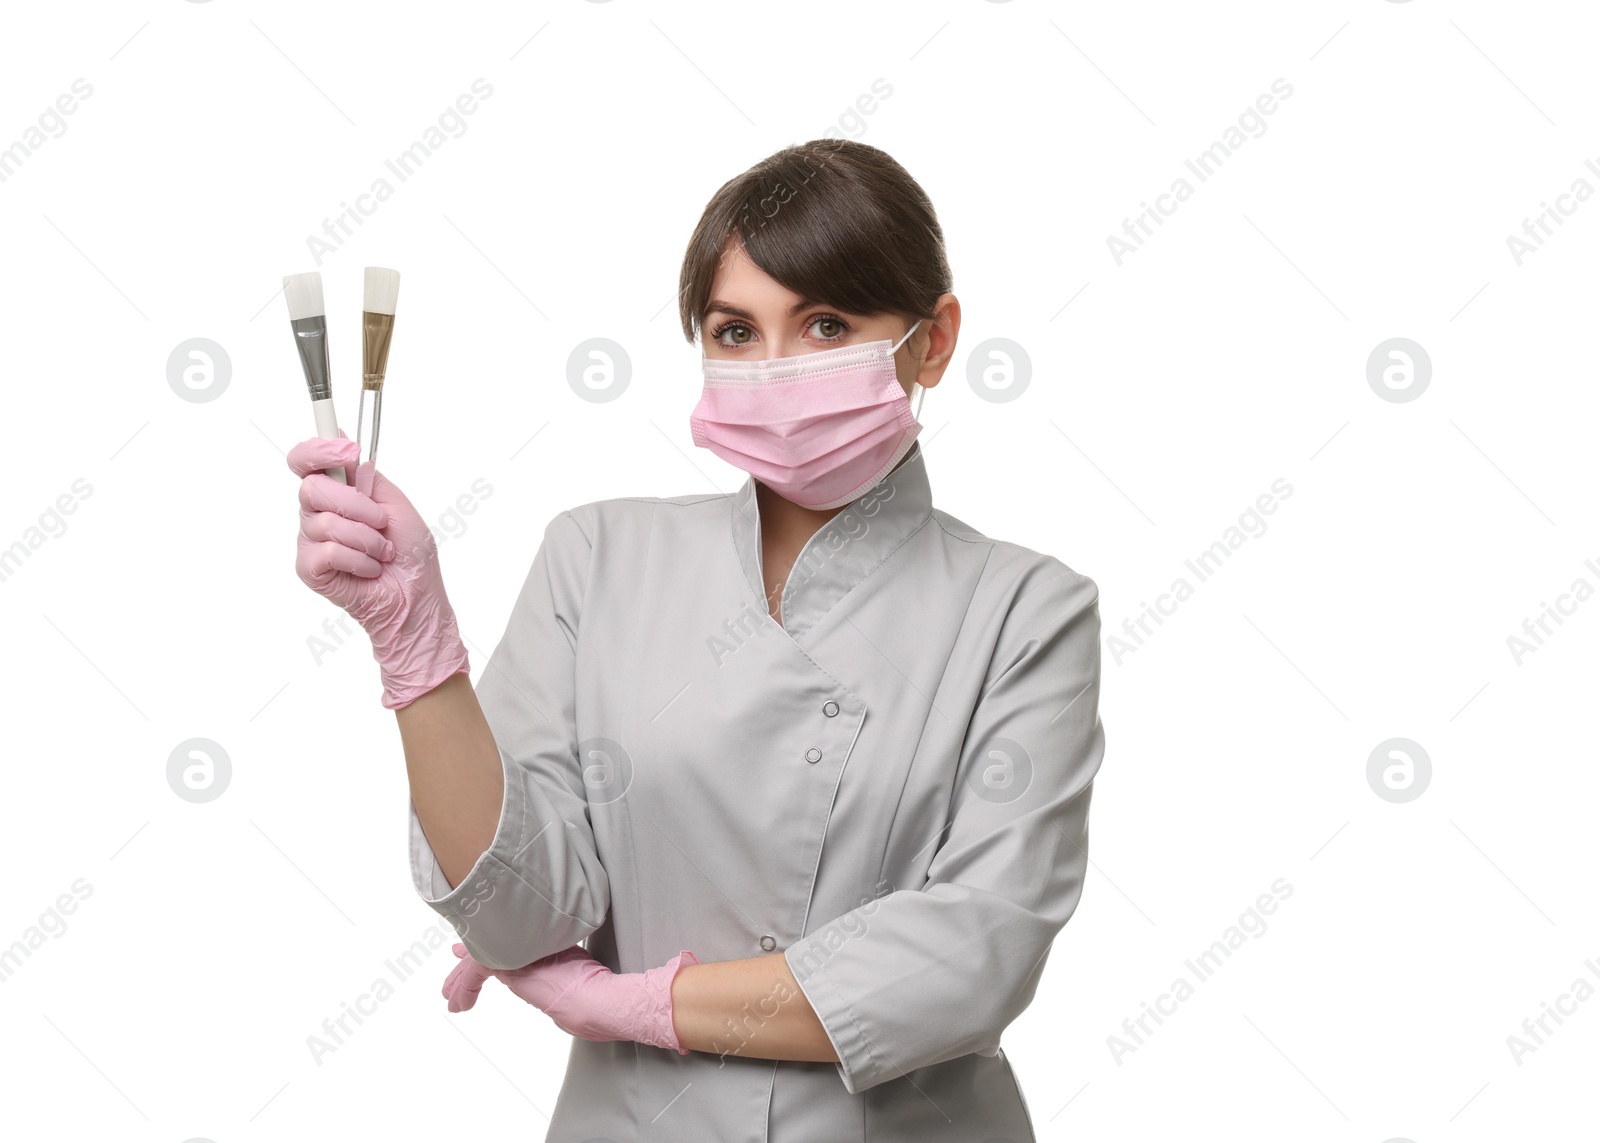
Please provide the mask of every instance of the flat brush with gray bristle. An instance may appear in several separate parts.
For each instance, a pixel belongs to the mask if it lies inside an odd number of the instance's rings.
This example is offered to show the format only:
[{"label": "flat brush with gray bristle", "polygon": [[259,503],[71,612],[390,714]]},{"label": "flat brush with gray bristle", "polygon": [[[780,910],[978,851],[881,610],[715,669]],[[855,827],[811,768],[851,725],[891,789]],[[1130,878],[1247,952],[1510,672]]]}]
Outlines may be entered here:
[{"label": "flat brush with gray bristle", "polygon": [[[318,437],[337,440],[339,436],[332,399],[327,331],[321,278],[319,271],[284,276],[284,291],[305,379],[310,392]],[[334,466],[325,473],[341,483],[348,483],[343,466]]]},{"label": "flat brush with gray bristle", "polygon": [[361,460],[370,472],[374,470],[378,444],[383,390],[389,349],[393,330],[400,275],[395,270],[378,267],[366,267],[364,282],[363,333],[363,375],[358,430]]}]

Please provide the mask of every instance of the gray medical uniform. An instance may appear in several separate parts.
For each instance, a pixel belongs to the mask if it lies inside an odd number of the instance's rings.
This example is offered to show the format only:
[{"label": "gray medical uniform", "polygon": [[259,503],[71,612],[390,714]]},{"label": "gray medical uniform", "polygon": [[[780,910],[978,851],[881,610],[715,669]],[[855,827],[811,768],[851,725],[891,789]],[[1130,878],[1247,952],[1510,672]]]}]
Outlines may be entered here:
[{"label": "gray medical uniform", "polygon": [[[450,887],[411,808],[410,859],[417,893],[454,926],[472,955],[488,967],[516,968],[579,942],[615,972],[642,972],[689,948],[703,963],[782,953],[838,1053],[837,1064],[759,1058],[761,1018],[798,999],[775,991],[730,1025],[723,1051],[680,1053],[634,1043],[574,1040],[547,1140],[697,1143],[973,1143],[1035,1139],[1027,1107],[1000,1044],[1002,1031],[1032,1000],[1054,938],[1077,907],[1086,870],[1087,814],[1105,743],[1098,708],[1100,663],[1097,585],[1056,558],[985,536],[933,506],[920,441],[894,471],[814,533],[787,578],[779,623],[765,609],[755,480],[728,494],[617,498],[576,506],[550,520],[503,637],[475,687],[505,766],[505,799],[494,840],[459,886]],[[562,1034],[533,1011],[538,1035]]]}]

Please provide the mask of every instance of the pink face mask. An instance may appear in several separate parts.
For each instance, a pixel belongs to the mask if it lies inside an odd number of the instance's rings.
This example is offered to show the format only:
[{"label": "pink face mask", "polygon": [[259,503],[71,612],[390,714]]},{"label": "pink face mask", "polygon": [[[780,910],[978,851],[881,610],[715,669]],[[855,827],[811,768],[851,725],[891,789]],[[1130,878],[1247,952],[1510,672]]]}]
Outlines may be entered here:
[{"label": "pink face mask", "polygon": [[848,504],[874,487],[908,452],[921,427],[898,380],[892,355],[921,323],[920,319],[899,342],[880,341],[842,346],[791,357],[762,360],[725,360],[702,357],[704,391],[690,418],[693,442],[755,477],[785,499],[811,509],[832,509]]}]

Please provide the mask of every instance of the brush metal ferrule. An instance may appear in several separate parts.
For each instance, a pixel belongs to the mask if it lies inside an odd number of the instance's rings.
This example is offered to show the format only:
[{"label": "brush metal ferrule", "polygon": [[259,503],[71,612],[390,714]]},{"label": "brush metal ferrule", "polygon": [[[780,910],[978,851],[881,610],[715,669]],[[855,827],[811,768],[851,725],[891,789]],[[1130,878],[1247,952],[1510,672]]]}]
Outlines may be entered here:
[{"label": "brush metal ferrule", "polygon": [[313,401],[332,398],[326,319],[324,314],[291,320],[291,326],[294,333],[306,381]]},{"label": "brush metal ferrule", "polygon": [[394,323],[395,315],[363,311],[363,389],[380,390],[385,378],[387,361]]}]

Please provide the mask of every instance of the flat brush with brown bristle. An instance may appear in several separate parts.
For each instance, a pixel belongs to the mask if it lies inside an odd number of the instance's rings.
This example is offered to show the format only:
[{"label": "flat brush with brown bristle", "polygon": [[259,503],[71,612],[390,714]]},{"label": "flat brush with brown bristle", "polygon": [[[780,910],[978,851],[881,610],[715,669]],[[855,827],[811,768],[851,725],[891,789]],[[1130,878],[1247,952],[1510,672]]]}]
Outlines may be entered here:
[{"label": "flat brush with brown bristle", "polygon": [[358,473],[374,471],[378,444],[383,390],[389,349],[393,330],[400,275],[395,270],[378,267],[366,267],[364,281],[363,333],[363,374],[358,427],[359,448]]}]

